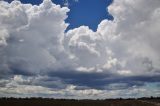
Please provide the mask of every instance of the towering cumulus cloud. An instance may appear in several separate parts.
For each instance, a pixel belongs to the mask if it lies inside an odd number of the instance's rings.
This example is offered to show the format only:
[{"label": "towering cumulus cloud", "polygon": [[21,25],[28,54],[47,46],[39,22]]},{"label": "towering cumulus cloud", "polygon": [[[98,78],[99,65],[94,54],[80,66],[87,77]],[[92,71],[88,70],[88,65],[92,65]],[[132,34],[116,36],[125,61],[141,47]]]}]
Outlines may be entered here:
[{"label": "towering cumulus cloud", "polygon": [[104,20],[99,24],[96,32],[92,31],[88,26],[82,26],[65,32],[68,25],[65,21],[67,17],[68,8],[64,7],[63,8],[53,3],[49,0],[44,0],[42,4],[38,5],[24,4],[18,1],[14,1],[9,3],[0,0],[0,96],[15,96],[19,97],[32,96],[58,97],[63,98],[107,98],[124,96],[122,97],[156,96],[160,96],[159,90],[160,78],[160,29],[160,0],[114,0],[112,4],[108,8],[109,12],[113,15],[114,21]]},{"label": "towering cumulus cloud", "polygon": [[1,24],[1,46],[3,53],[2,58],[6,57],[4,65],[11,71],[16,74],[30,74],[39,73],[39,71],[44,70],[51,67],[56,64],[59,64],[57,59],[55,58],[61,58],[61,56],[60,56],[64,51],[64,49],[62,45],[63,43],[64,31],[68,25],[63,21],[67,18],[66,13],[69,10],[66,8],[61,8],[50,1],[49,0],[45,0],[41,5],[37,6],[33,6],[29,4],[22,4],[18,1],[13,1],[11,4],[1,1],[1,14],[0,18]]}]

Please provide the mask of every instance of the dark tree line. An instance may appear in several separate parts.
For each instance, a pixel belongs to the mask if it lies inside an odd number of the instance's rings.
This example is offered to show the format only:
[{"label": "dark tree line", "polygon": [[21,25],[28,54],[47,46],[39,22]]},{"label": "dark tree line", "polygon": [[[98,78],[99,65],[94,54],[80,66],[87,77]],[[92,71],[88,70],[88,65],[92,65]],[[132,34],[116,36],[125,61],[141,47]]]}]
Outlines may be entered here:
[{"label": "dark tree line", "polygon": [[83,99],[85,100],[69,99],[62,99],[46,98],[38,97],[38,98],[33,97],[29,98],[16,98],[12,97],[8,98],[7,97],[3,97],[1,98],[0,99],[0,106],[153,106],[153,104],[149,104],[144,102],[140,102],[143,100],[148,101],[152,100],[154,102],[160,103],[160,97],[150,97],[134,98],[129,98],[125,99],[121,98],[113,99],[105,99],[101,100],[99,99],[95,100]]}]

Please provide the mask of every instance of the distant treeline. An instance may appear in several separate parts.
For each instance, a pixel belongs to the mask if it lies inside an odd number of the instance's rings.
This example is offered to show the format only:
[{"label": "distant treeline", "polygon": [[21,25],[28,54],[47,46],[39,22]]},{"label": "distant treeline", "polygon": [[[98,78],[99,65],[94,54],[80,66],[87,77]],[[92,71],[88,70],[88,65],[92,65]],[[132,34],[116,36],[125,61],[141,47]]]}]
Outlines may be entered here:
[{"label": "distant treeline", "polygon": [[148,97],[134,98],[116,98],[102,99],[98,99],[94,100],[90,99],[62,99],[50,98],[36,97],[28,97],[24,98],[12,97],[0,97],[0,100],[51,100],[66,101],[85,101],[89,100],[93,101],[97,101],[112,100],[145,100],[156,99],[160,99],[160,97],[156,97],[150,96],[152,97]]},{"label": "distant treeline", "polygon": [[75,99],[63,99],[47,98],[37,97],[23,98],[7,97],[4,97],[0,98],[0,106],[157,106],[159,105],[156,105],[160,103],[160,97],[151,97],[133,98],[129,98],[125,99],[121,98],[111,99],[99,99],[95,100],[85,99],[81,100]]}]

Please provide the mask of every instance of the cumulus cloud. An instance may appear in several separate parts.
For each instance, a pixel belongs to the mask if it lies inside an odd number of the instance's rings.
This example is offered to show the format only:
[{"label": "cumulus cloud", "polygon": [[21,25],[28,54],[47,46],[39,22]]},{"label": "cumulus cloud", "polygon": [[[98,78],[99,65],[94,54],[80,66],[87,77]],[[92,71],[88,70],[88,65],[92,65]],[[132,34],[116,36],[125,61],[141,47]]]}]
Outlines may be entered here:
[{"label": "cumulus cloud", "polygon": [[64,31],[66,29],[67,25],[64,21],[65,18],[67,18],[66,13],[69,9],[65,8],[60,8],[60,6],[54,4],[50,1],[49,0],[45,0],[40,6],[33,6],[29,4],[22,4],[18,1],[14,1],[9,4],[5,2],[1,1],[1,24],[2,30],[1,41],[4,46],[6,46],[2,48],[5,56],[7,56],[6,63],[3,64],[7,64],[11,71],[12,70],[27,71],[31,73],[36,73],[36,71],[38,71],[53,67],[59,66],[57,65],[54,66],[55,62],[56,64],[60,64],[62,63],[58,63],[56,58],[60,58],[63,56],[60,56],[64,51],[62,44],[63,43]]},{"label": "cumulus cloud", "polygon": [[[137,0],[133,1],[127,0],[115,0],[108,8],[109,12],[113,15],[114,21],[104,20],[99,24],[96,33],[87,26],[81,26],[65,32],[68,25],[65,20],[69,11],[68,7],[61,7],[53,3],[49,0],[44,0],[42,4],[39,5],[23,4],[19,1],[14,1],[10,3],[0,1],[0,72],[0,96],[39,96],[56,97],[93,98],[99,97],[106,98],[104,97],[137,96],[142,96],[159,95],[156,86],[154,91],[146,87],[150,83],[159,83],[160,79],[160,52],[159,43],[160,39],[159,35],[160,31],[159,29],[160,15],[160,0],[148,0],[147,2],[144,0]],[[140,92],[144,93],[145,95],[138,94]],[[127,89],[128,94],[125,93]]]},{"label": "cumulus cloud", "polygon": [[[155,19],[155,14],[157,18],[160,15],[156,12],[158,8],[159,10],[159,1],[157,0],[153,2],[151,1],[146,2],[142,0],[133,2],[127,0],[123,1],[115,1],[112,6],[109,7],[109,10],[113,15],[117,24],[116,32],[114,32],[120,36],[120,39],[123,44],[124,42],[123,46],[128,46],[124,48],[126,53],[130,55],[129,56],[126,62],[126,67],[132,69],[135,73],[135,71],[139,71],[138,74],[145,72],[145,73],[153,71],[158,71],[159,69],[158,65],[160,61],[159,60],[159,47],[156,46],[158,42],[159,37],[158,33],[159,33],[157,29],[159,26],[157,26],[157,22],[159,22],[159,18]],[[119,9],[115,8],[117,7],[121,9]],[[143,9],[146,8],[148,9]]]}]

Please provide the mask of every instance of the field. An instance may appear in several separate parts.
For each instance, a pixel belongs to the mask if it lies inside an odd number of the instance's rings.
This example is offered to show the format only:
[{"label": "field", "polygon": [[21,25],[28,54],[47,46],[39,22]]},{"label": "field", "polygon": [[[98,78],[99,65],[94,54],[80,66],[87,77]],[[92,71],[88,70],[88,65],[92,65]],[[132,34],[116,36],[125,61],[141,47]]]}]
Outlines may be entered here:
[{"label": "field", "polygon": [[1,100],[0,98],[0,106],[160,106],[160,99],[115,99],[99,100],[74,100],[58,99],[47,99],[37,98],[21,99],[9,98],[11,99],[6,98],[2,98]]}]

